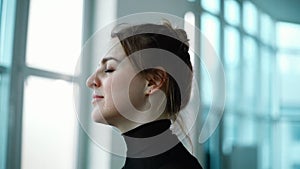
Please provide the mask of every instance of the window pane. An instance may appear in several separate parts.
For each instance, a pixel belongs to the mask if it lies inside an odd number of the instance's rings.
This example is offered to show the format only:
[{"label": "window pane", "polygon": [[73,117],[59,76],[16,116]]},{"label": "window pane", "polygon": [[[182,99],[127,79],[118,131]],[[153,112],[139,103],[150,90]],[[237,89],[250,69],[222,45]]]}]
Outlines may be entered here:
[{"label": "window pane", "polygon": [[194,67],[195,53],[194,55],[195,45],[195,16],[193,12],[187,12],[184,17],[185,22],[184,27],[184,28],[187,33],[189,38],[189,42],[190,48],[189,50],[190,58],[192,64]]},{"label": "window pane", "polygon": [[[218,57],[219,55],[219,46],[220,40],[219,36],[220,28],[220,24],[218,19],[210,14],[204,13],[201,18],[201,28],[202,32],[204,35],[204,37],[201,37],[201,57],[207,57],[206,60],[208,60],[207,65],[204,65],[202,61],[201,64],[201,82],[202,90],[203,95],[201,95],[202,99],[202,102],[206,104],[206,105],[210,105],[212,100],[212,86],[210,77],[208,73],[207,74],[207,70],[216,70],[217,68],[216,60],[214,60],[214,57],[209,57],[213,54],[217,54]],[[212,48],[213,51],[209,50]]]},{"label": "window pane", "polygon": [[300,167],[299,155],[300,149],[300,122],[293,122],[295,123],[289,122],[281,122],[280,127],[280,136],[277,138],[281,138],[280,142],[280,152],[278,152],[279,156],[281,156],[281,164],[280,168],[289,169],[296,169]]},{"label": "window pane", "polygon": [[229,155],[232,151],[233,145],[236,139],[235,134],[236,136],[236,131],[237,127],[235,126],[236,124],[235,120],[236,116],[235,117],[234,112],[231,112],[230,110],[225,112],[223,119],[224,117],[224,134],[222,147],[223,153]]},{"label": "window pane", "polygon": [[237,130],[237,137],[236,144],[239,145],[245,146],[246,145],[252,145],[256,143],[257,135],[257,129],[258,123],[257,125],[258,120],[253,117],[249,116],[236,116],[236,126],[238,126],[236,130]]},{"label": "window pane", "polygon": [[212,96],[213,92],[212,89],[212,85],[211,80],[206,68],[202,63],[201,65],[201,90],[200,88],[201,96],[201,101],[204,105],[208,106],[211,105],[212,100]]},{"label": "window pane", "polygon": [[276,24],[277,30],[277,38],[276,36],[277,42],[277,46],[282,49],[283,48],[299,48],[300,50],[300,25],[296,24],[286,23],[280,22]]},{"label": "window pane", "polygon": [[238,66],[239,61],[240,57],[239,59],[240,53],[239,55],[240,45],[240,40],[239,33],[235,28],[231,27],[225,27],[224,47],[225,53],[225,60],[226,68],[236,68],[234,67]]},{"label": "window pane", "polygon": [[22,143],[22,162],[21,160],[22,169],[41,169],[39,168],[48,169],[73,169],[75,164],[74,158],[76,153],[75,148],[76,132],[75,128],[76,122],[76,114],[73,108],[73,89],[72,84],[59,80],[53,80],[35,77],[30,77],[26,80],[25,87],[23,120]]},{"label": "window pane", "polygon": [[9,75],[0,73],[0,169],[5,169],[6,159],[7,138],[8,120],[8,109],[9,103],[8,105],[9,95]]},{"label": "window pane", "polygon": [[243,21],[245,31],[251,34],[256,34],[257,32],[257,28],[258,16],[256,7],[251,3],[247,1],[245,1],[244,4]]},{"label": "window pane", "polygon": [[278,60],[280,77],[281,97],[280,95],[281,101],[281,103],[284,107],[289,106],[299,106],[300,102],[300,97],[299,93],[294,91],[299,91],[300,81],[300,54],[296,55],[291,55],[283,53],[279,53],[278,56]]},{"label": "window pane", "polygon": [[238,31],[234,28],[230,27],[225,27],[224,44],[224,54],[225,52],[224,58],[225,64],[226,78],[227,86],[226,84],[227,91],[226,89],[227,97],[226,102],[226,107],[235,107],[236,103],[238,102],[237,97],[238,97],[237,92],[241,87],[240,88],[239,77],[239,71],[240,73],[239,66],[239,59],[240,53],[239,55],[240,45],[240,39]]},{"label": "window pane", "polygon": [[[219,53],[220,34],[220,24],[219,19],[209,14],[205,13],[204,13],[201,18],[201,28],[202,32],[205,36],[209,42],[213,47],[218,56],[220,56]],[[202,46],[201,51],[204,51],[205,47]],[[203,40],[201,44],[204,45]]]},{"label": "window pane", "polygon": [[257,76],[258,72],[257,71],[258,60],[257,53],[258,55],[257,49],[257,45],[253,38],[249,37],[244,37],[243,42],[244,40],[243,47],[243,83],[243,106],[245,106],[244,110],[248,111],[244,113],[252,113],[254,110],[255,104],[254,106],[256,94],[257,92],[255,87],[258,82],[257,81]]},{"label": "window pane", "polygon": [[81,46],[82,11],[83,5],[82,0],[37,0],[30,2],[29,24],[28,31],[26,61],[29,66],[69,74],[73,74],[76,62],[80,54]]},{"label": "window pane", "polygon": [[16,4],[16,0],[4,0],[6,1],[2,1],[2,6],[0,16],[0,64],[2,65],[9,66],[11,63],[13,44],[14,32],[14,28]]},{"label": "window pane", "polygon": [[261,35],[261,38],[264,43],[268,44],[272,44],[275,39],[274,33],[275,31],[274,26],[272,20],[269,15],[265,14],[261,14],[261,24],[260,22],[261,29],[260,27],[261,33],[260,31]]},{"label": "window pane", "polygon": [[240,10],[239,5],[236,0],[225,0],[224,4],[225,6],[225,19],[226,19],[228,23],[235,25],[239,25],[240,21]]},{"label": "window pane", "polygon": [[259,103],[260,105],[260,109],[263,114],[268,115],[270,112],[270,107],[272,96],[272,92],[271,94],[270,89],[273,87],[270,85],[274,85],[270,82],[273,80],[272,77],[272,72],[276,71],[273,69],[274,61],[274,57],[272,57],[271,51],[267,48],[263,47],[262,49],[261,47],[261,61],[260,65],[261,79],[261,88],[260,99],[261,99]]},{"label": "window pane", "polygon": [[220,0],[201,0],[201,4],[203,8],[213,13],[214,13],[218,14],[220,10]]}]

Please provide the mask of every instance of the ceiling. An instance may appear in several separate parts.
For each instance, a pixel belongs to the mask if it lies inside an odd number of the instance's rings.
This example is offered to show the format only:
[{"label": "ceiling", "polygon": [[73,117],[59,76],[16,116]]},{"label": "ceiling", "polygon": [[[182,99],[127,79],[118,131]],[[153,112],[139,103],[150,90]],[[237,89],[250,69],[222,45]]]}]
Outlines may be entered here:
[{"label": "ceiling", "polygon": [[284,21],[298,23],[300,24],[300,0],[251,0],[252,2],[258,6],[259,6],[259,8],[269,14],[274,18],[277,20],[282,21]]}]

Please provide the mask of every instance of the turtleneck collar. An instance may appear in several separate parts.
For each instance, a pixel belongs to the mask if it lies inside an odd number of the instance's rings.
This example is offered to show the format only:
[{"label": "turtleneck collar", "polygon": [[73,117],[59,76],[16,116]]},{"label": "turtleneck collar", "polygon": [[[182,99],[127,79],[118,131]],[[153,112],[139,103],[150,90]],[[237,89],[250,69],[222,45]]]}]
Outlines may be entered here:
[{"label": "turtleneck collar", "polygon": [[137,138],[143,138],[152,137],[157,135],[169,129],[171,124],[171,121],[168,119],[163,119],[161,120],[153,121],[142,125],[137,127],[122,134],[124,136],[132,137]]},{"label": "turtleneck collar", "polygon": [[122,134],[125,140],[125,142],[127,146],[127,157],[130,158],[144,158],[149,157],[163,153],[171,148],[176,145],[179,141],[177,138],[177,136],[172,134],[172,131],[168,128],[170,128],[171,122],[169,119],[162,119],[164,120],[159,120],[144,124],[138,127],[126,132]]}]

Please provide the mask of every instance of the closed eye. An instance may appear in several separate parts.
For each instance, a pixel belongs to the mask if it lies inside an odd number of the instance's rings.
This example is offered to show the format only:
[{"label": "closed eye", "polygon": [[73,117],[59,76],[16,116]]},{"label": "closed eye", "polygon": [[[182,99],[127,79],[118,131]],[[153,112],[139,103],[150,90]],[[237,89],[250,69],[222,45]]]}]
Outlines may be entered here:
[{"label": "closed eye", "polygon": [[107,69],[103,71],[106,73],[110,73],[114,72],[114,69]]}]

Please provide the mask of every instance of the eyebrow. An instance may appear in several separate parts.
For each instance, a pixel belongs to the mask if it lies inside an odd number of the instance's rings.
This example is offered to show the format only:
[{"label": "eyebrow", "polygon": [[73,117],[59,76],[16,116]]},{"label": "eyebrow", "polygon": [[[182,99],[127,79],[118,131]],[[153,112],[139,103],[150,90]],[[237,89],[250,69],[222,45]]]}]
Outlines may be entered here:
[{"label": "eyebrow", "polygon": [[103,58],[101,61],[101,64],[105,64],[107,61],[112,60],[116,60],[114,61],[119,62],[121,61],[113,57],[105,57],[107,58]]}]

